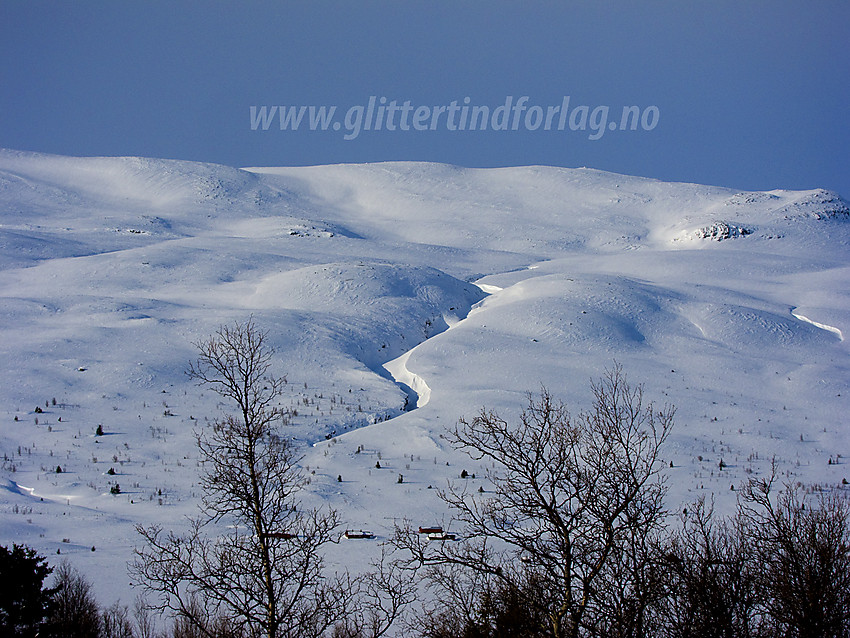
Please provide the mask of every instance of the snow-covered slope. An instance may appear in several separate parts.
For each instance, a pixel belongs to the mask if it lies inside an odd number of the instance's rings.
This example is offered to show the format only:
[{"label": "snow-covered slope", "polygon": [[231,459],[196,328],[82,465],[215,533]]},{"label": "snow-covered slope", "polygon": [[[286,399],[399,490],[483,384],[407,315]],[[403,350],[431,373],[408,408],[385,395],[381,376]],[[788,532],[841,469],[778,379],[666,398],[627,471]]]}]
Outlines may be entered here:
[{"label": "snow-covered slope", "polygon": [[[386,535],[397,518],[423,525],[450,521],[435,491],[467,469],[471,490],[481,485],[481,468],[450,449],[441,435],[460,418],[486,405],[511,416],[542,384],[579,411],[590,403],[588,382],[617,360],[654,400],[677,405],[677,425],[666,449],[671,507],[712,492],[721,511],[735,503],[732,486],[765,471],[774,455],[788,480],[839,485],[848,472],[850,393],[850,211],[843,200],[826,190],[743,193],[716,187],[668,183],[583,169],[539,167],[476,169],[421,163],[238,169],[216,165],[135,158],[70,158],[0,150],[0,315],[2,322],[0,543],[28,543],[53,558],[60,552],[93,578],[102,602],[133,597],[124,566],[136,541],[133,524],[152,521],[179,528],[198,505],[197,462],[193,433],[224,406],[192,384],[184,374],[197,342],[223,323],[253,315],[277,348],[276,372],[287,377],[286,401],[299,412],[288,431],[303,447],[310,479],[308,500],[339,508],[348,526]],[[376,543],[359,541],[357,553],[344,545],[337,560],[361,565],[376,551]]]}]

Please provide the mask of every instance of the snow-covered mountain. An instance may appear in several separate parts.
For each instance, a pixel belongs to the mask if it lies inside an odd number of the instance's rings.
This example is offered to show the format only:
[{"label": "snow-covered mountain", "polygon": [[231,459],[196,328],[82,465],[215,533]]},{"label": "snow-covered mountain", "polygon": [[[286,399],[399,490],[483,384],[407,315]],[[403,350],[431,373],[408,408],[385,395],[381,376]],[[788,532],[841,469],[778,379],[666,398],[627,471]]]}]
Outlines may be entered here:
[{"label": "snow-covered mountain", "polygon": [[[155,521],[178,529],[197,506],[197,456],[192,433],[225,407],[184,375],[196,343],[224,323],[252,315],[277,348],[276,372],[287,377],[287,401],[299,411],[288,432],[303,446],[310,482],[308,500],[337,507],[351,528],[369,528],[381,540],[400,517],[419,524],[450,523],[435,490],[467,469],[471,490],[481,485],[482,468],[449,448],[441,435],[461,417],[486,406],[510,416],[523,407],[526,393],[545,387],[579,411],[589,405],[589,382],[618,360],[651,399],[677,405],[677,425],[665,449],[672,510],[702,494],[714,494],[721,512],[735,504],[733,486],[766,470],[774,456],[786,480],[837,485],[850,476],[850,348],[850,208],[835,194],[823,190],[750,192],[624,176],[592,170],[543,167],[476,169],[421,163],[239,169],[209,164],[134,158],[71,158],[4,150],[0,152],[0,288],[2,323],[0,544],[27,543],[54,559],[67,557],[93,580],[103,603],[133,597],[125,567],[137,538],[133,524]],[[342,545],[338,560],[362,564],[377,550],[376,542]]]}]

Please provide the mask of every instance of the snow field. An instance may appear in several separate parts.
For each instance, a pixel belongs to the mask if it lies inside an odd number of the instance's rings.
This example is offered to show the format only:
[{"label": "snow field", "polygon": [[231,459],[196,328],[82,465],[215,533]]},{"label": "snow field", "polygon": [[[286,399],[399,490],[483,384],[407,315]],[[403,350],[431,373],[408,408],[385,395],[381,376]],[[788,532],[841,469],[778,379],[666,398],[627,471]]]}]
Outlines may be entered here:
[{"label": "snow field", "polygon": [[[719,511],[731,511],[737,485],[767,471],[774,456],[785,479],[840,489],[850,453],[848,426],[850,300],[847,205],[827,191],[740,193],[716,187],[667,183],[585,169],[530,167],[483,170],[419,163],[252,169],[138,158],[71,158],[0,150],[0,361],[0,452],[4,459],[0,488],[0,542],[31,544],[53,561],[66,557],[92,579],[101,603],[133,602],[127,570],[139,523],[179,529],[198,506],[198,462],[193,433],[228,407],[184,375],[197,343],[223,323],[252,316],[276,347],[275,371],[288,380],[280,403],[292,413],[285,431],[303,451],[307,504],[340,509],[345,527],[375,532],[375,540],[343,540],[329,555],[330,564],[363,569],[399,520],[455,530],[437,492],[450,480],[487,499],[486,467],[450,447],[444,434],[485,405],[510,418],[544,385],[576,414],[590,404],[589,382],[616,360],[652,401],[677,405],[676,426],[663,453],[672,511],[701,495],[714,495]],[[718,242],[720,224],[751,231]]]}]

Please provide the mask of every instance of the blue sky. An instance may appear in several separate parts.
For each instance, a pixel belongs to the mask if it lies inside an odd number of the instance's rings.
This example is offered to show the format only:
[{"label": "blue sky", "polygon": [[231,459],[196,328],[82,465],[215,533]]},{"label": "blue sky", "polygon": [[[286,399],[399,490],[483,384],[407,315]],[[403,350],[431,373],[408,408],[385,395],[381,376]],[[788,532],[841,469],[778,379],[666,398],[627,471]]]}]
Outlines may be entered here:
[{"label": "blue sky", "polygon": [[[138,155],[218,162],[235,166],[290,165],[391,160],[430,160],[475,167],[538,164],[590,167],[662,179],[723,185],[743,189],[830,187],[849,199],[850,5],[844,1],[556,2],[453,1],[361,2],[52,2],[4,0],[0,4],[0,147],[77,155]],[[443,119],[434,130],[365,131],[348,141],[344,131],[280,130],[278,120],[267,130],[251,130],[250,106],[337,106],[340,120],[351,106],[366,105],[371,96],[429,107],[468,103],[496,108],[508,98],[529,97],[517,131],[448,130]],[[591,130],[532,130],[522,124],[530,106],[558,106],[567,95],[572,106],[607,106],[618,123],[623,106],[657,107],[659,118],[652,130],[604,130],[600,139],[588,140]]]}]

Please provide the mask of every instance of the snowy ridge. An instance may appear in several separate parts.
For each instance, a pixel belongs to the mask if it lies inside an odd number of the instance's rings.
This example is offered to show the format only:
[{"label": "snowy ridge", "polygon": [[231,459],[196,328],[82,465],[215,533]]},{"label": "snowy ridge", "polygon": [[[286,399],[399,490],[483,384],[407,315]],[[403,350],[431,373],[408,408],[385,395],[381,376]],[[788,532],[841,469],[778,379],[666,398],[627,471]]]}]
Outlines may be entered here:
[{"label": "snowy ridge", "polygon": [[[764,472],[774,456],[785,479],[835,487],[848,477],[850,351],[843,336],[850,327],[850,210],[839,196],[824,190],[752,192],[555,167],[476,169],[415,162],[249,169],[141,158],[73,158],[0,150],[0,362],[0,451],[3,455],[0,542],[26,542],[49,556],[59,551],[97,582],[99,599],[131,601],[134,594],[122,569],[136,540],[134,523],[155,521],[178,530],[197,504],[198,463],[193,434],[226,407],[188,381],[184,373],[196,343],[222,324],[253,315],[277,350],[274,372],[288,379],[281,405],[292,415],[285,433],[303,448],[311,502],[338,507],[347,526],[385,536],[400,517],[422,525],[450,521],[435,491],[467,469],[469,490],[482,486],[483,468],[445,444],[445,430],[486,406],[511,419],[542,384],[578,412],[589,404],[588,382],[616,359],[652,399],[677,405],[677,423],[666,449],[672,509],[701,495],[714,495],[721,512],[735,501],[730,486]],[[359,555],[343,547],[332,560],[366,563],[377,544],[361,542]]]},{"label": "snowy ridge", "polygon": [[842,331],[839,328],[815,321],[799,313],[792,309],[791,314],[796,318],[823,330],[836,334],[842,342],[844,338]]},{"label": "snowy ridge", "polygon": [[430,400],[431,390],[427,383],[422,377],[408,369],[407,362],[415,348],[395,359],[387,363],[383,366],[392,376],[397,382],[409,388],[412,392],[413,401],[406,404],[409,410],[412,402],[413,407],[421,408],[428,404]]}]

